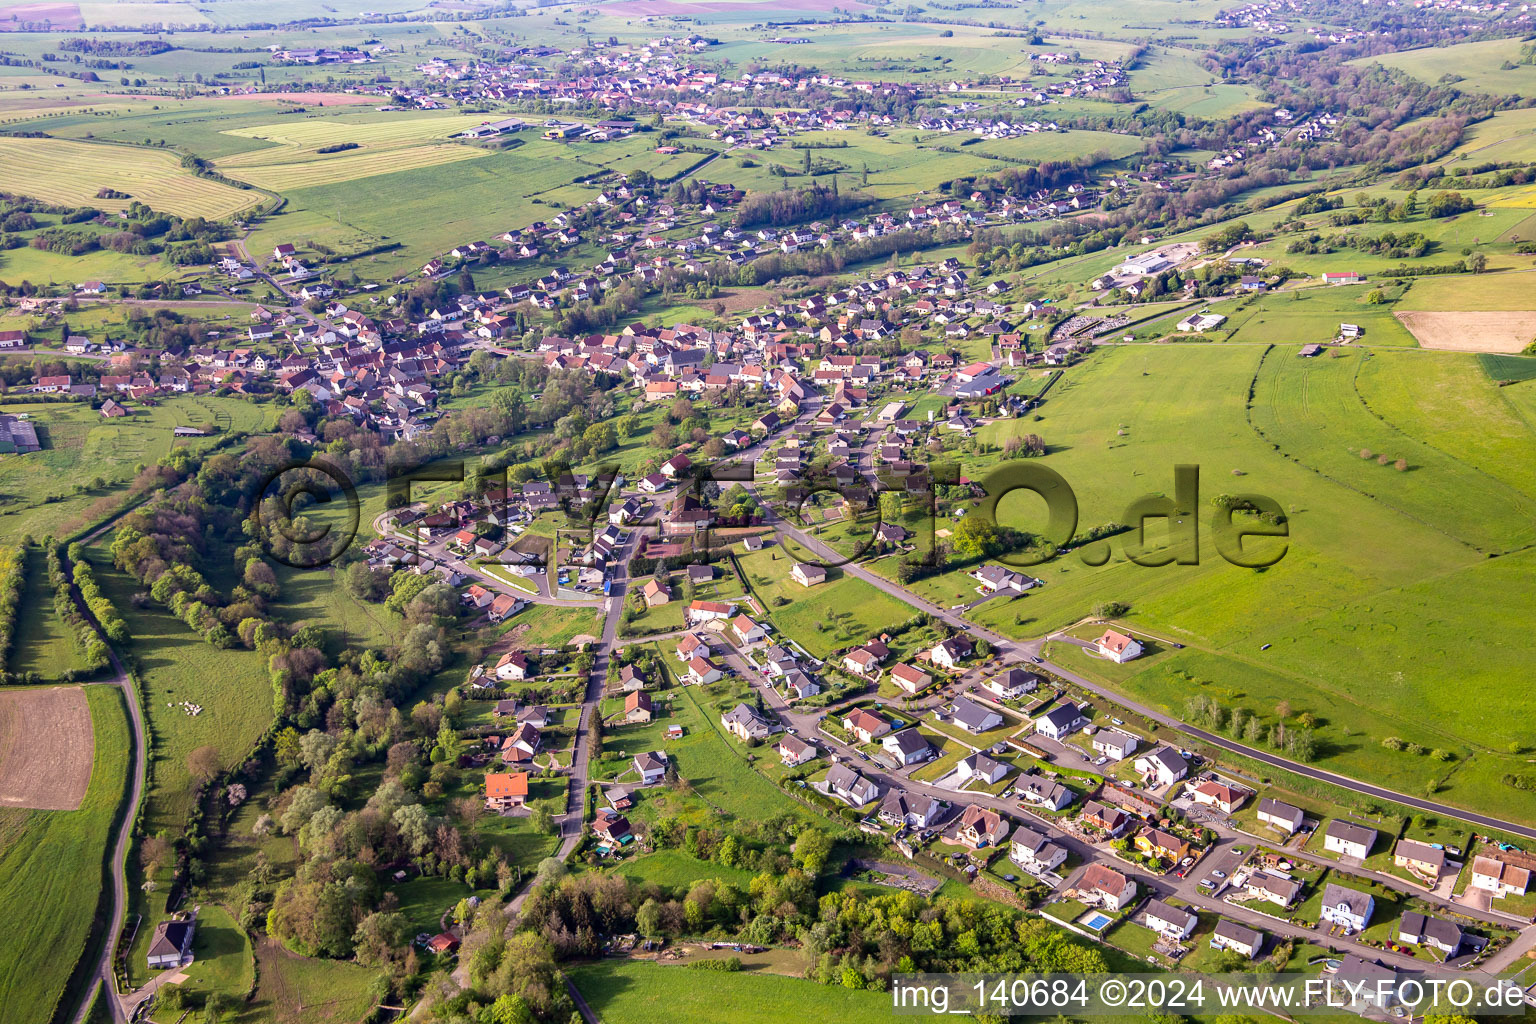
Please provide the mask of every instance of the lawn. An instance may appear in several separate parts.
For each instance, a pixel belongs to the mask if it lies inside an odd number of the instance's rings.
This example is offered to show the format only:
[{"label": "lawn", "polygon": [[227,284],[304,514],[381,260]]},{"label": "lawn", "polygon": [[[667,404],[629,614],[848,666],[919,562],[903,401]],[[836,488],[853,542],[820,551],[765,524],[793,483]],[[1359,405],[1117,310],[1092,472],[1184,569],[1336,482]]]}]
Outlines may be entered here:
[{"label": "lawn", "polygon": [[828,581],[807,589],[788,577],[796,559],[775,545],[741,558],[740,563],[755,594],[768,610],[770,618],[779,630],[802,645],[814,657],[822,660],[838,649],[856,645],[912,617],[914,609],[866,582],[831,568]]},{"label": "lawn", "polygon": [[364,1018],[378,1002],[373,995],[378,971],[347,962],[305,958],[285,951],[272,939],[263,939],[257,949],[258,979],[256,997],[239,1019],[239,1024],[270,1022],[274,1024],[350,1024]]},{"label": "lawn", "polygon": [[883,1024],[891,1018],[890,997],[885,993],[821,986],[806,980],[752,971],[701,975],[686,968],[639,962],[607,961],[573,968],[568,973],[582,995],[606,1024],[650,1024],[662,1018],[673,1024],[714,1024],[721,1020],[721,1007],[728,1007],[731,1024],[780,1024],[784,1021],[809,1019],[836,1020],[845,1024]]},{"label": "lawn", "polygon": [[106,884],[106,859],[111,830],[127,786],[131,737],[121,690],[107,687],[87,688],[95,744],[91,780],[81,807],[73,811],[46,811],[0,808],[0,907],[10,924],[0,945],[0,1022],[23,1024],[49,1020],[73,970],[99,926],[95,919]]},{"label": "lawn", "polygon": [[679,850],[663,849],[640,857],[623,861],[612,869],[613,873],[621,875],[633,882],[651,883],[671,888],[687,888],[692,882],[702,879],[712,879],[737,885],[745,891],[755,874],[752,870],[728,867],[715,862],[699,860]]},{"label": "lawn", "polygon": [[601,635],[603,623],[602,611],[596,608],[562,607],[550,605],[531,605],[509,620],[506,635],[511,637],[515,645],[520,648],[559,647],[572,643],[575,637],[584,636],[594,639]]}]

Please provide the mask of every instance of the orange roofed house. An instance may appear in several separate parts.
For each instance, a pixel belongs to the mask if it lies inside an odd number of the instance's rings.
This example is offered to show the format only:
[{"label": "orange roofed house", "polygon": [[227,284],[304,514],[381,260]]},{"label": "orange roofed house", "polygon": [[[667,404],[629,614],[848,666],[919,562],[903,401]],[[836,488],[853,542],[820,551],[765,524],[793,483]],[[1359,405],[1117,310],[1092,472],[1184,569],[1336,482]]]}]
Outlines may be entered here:
[{"label": "orange roofed house", "polygon": [[524,806],[528,792],[528,772],[516,772],[514,773],[488,773],[485,780],[486,804],[487,809],[503,812]]}]

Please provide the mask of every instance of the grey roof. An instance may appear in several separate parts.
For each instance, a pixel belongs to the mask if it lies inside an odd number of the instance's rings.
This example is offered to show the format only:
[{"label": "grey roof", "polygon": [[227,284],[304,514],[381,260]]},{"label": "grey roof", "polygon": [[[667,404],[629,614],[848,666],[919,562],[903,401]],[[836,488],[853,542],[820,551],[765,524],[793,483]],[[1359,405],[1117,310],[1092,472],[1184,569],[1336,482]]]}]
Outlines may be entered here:
[{"label": "grey roof", "polygon": [[1248,887],[1257,888],[1282,898],[1285,903],[1289,904],[1299,893],[1302,887],[1300,882],[1293,879],[1287,879],[1263,871],[1259,871],[1251,875],[1248,880]]},{"label": "grey roof", "polygon": [[904,755],[918,752],[929,748],[929,743],[916,728],[908,728],[886,736],[883,741],[883,745],[889,746],[894,745]]},{"label": "grey roof", "polygon": [[881,804],[879,813],[905,821],[909,815],[925,820],[930,816],[934,804],[930,797],[917,793],[909,793],[892,787],[887,793]]},{"label": "grey roof", "polygon": [[988,727],[987,719],[991,717],[1001,717],[998,713],[984,707],[964,697],[956,697],[953,702],[953,717],[956,723],[969,731],[976,732],[982,731]]},{"label": "grey roof", "polygon": [[1303,812],[1295,806],[1270,798],[1264,798],[1259,803],[1257,808],[1258,812],[1285,820],[1298,825],[1304,817]]},{"label": "grey roof", "polygon": [[1377,834],[1376,830],[1372,829],[1339,819],[1335,819],[1330,823],[1325,831],[1325,837],[1337,839],[1348,843],[1362,845],[1368,852],[1374,844]]},{"label": "grey roof", "polygon": [[865,778],[856,770],[844,764],[835,764],[829,770],[826,777],[826,782],[829,788],[852,794],[857,799],[866,802],[877,794],[879,788],[873,781]]},{"label": "grey roof", "polygon": [[1373,909],[1374,900],[1369,894],[1346,888],[1330,882],[1325,886],[1322,902],[1325,907],[1346,906],[1352,915],[1361,918],[1368,918]]},{"label": "grey roof", "polygon": [[1223,918],[1218,920],[1214,930],[1215,935],[1252,948],[1256,950],[1262,945],[1263,933]]},{"label": "grey roof", "polygon": [[1460,927],[1449,921],[1411,911],[1403,914],[1399,928],[1399,934],[1403,936],[1432,939],[1440,947],[1454,950],[1461,945],[1463,934]]},{"label": "grey roof", "polygon": [[963,759],[960,764],[972,773],[990,777],[997,768],[1004,766],[995,760],[984,754],[978,752],[970,755]]},{"label": "grey roof", "polygon": [[1171,773],[1176,775],[1182,772],[1187,772],[1188,764],[1180,754],[1172,748],[1167,746],[1162,746],[1144,755],[1148,759],[1158,762]]},{"label": "grey roof", "polygon": [[1167,923],[1186,927],[1197,920],[1196,916],[1185,908],[1175,907],[1159,899],[1152,899],[1147,904],[1146,911],[1147,915]]},{"label": "grey roof", "polygon": [[1076,705],[1069,702],[1056,707],[1037,718],[1037,725],[1042,722],[1050,725],[1053,730],[1060,731],[1065,729],[1082,717],[1081,709]]}]

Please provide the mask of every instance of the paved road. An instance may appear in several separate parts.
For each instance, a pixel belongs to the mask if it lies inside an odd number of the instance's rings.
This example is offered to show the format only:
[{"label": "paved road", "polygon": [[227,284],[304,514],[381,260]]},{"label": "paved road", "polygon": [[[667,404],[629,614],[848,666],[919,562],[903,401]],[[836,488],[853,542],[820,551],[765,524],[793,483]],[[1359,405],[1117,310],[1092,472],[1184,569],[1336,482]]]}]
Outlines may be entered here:
[{"label": "paved road", "polygon": [[[127,907],[126,864],[135,824],[135,811],[139,806],[144,790],[146,745],[144,724],[135,685],[112,646],[107,646],[113,677],[98,685],[112,685],[122,689],[133,732],[133,764],[129,791],[115,839],[110,862],[113,907],[109,926],[103,939],[99,961],[83,993],[81,1002],[73,1018],[74,1024],[84,1024],[99,986],[104,986],[113,1021],[126,1021],[136,1001],[124,1007],[124,999],[116,991],[112,963],[118,940],[123,930]],[[72,595],[81,613],[100,629],[77,590],[72,586]],[[67,558],[64,563],[66,574],[71,571]]]}]

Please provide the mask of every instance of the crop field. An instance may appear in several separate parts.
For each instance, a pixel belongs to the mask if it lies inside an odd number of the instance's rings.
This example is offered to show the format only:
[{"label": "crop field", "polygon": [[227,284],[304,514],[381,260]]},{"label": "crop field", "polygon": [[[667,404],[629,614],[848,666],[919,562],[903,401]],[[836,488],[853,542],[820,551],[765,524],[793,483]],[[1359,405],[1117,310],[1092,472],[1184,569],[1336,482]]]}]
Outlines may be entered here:
[{"label": "crop field", "polygon": [[1248,86],[1229,84],[1216,84],[1203,86],[1185,86],[1158,90],[1146,94],[1145,99],[1153,106],[1184,114],[1191,117],[1219,120],[1250,110],[1266,106]]},{"label": "crop field", "polygon": [[[1462,91],[1524,96],[1536,96],[1536,66],[1520,63],[1524,41],[1518,37],[1437,46],[1359,59],[1350,63],[1360,64],[1375,63],[1400,70],[1426,83],[1435,84],[1448,76]],[[1517,66],[1507,69],[1502,67],[1507,61]]]},{"label": "crop field", "polygon": [[[1210,309],[1230,316],[1222,331],[1230,332],[1228,339],[1232,342],[1289,345],[1330,342],[1339,335],[1341,323],[1348,322],[1364,329],[1360,343],[1372,346],[1415,347],[1415,337],[1391,314],[1389,306],[1368,304],[1363,300],[1367,289],[1348,286],[1329,286],[1274,293],[1233,303],[1212,303]],[[1153,333],[1163,335],[1172,334],[1176,321],[1171,318],[1154,325]]]},{"label": "crop field", "polygon": [[111,828],[126,785],[131,739],[121,692],[113,687],[90,687],[80,692],[89,706],[89,722],[80,721],[81,728],[90,728],[94,753],[89,763],[90,781],[77,811],[53,811],[0,808],[0,909],[11,923],[0,940],[0,1023],[19,1024],[48,1020],[90,935],[104,876],[104,861]]},{"label": "crop field", "polygon": [[1396,305],[1400,310],[1447,311],[1525,311],[1536,307],[1533,290],[1536,286],[1536,275],[1528,272],[1516,272],[1452,277],[1430,277],[1416,281]]},{"label": "crop field", "polygon": [[1422,348],[1451,351],[1512,354],[1521,352],[1536,336],[1536,310],[1523,311],[1438,312],[1428,311],[1407,311],[1397,315]]},{"label": "crop field", "polygon": [[108,147],[58,139],[0,138],[0,189],[34,197],[62,205],[124,208],[130,200],[106,200],[97,198],[98,190],[111,187],[158,210],[183,216],[226,217],[263,202],[261,194],[237,189],[215,181],[199,178],[182,168],[173,154],[123,146]]},{"label": "crop field", "polygon": [[78,808],[89,784],[93,757],[90,713],[85,691],[77,686],[0,690],[0,807],[68,811]]},{"label": "crop field", "polygon": [[[224,133],[276,144],[220,159],[218,168],[231,176],[278,192],[343,182],[378,175],[487,156],[489,151],[445,142],[448,137],[486,119],[480,115],[458,115],[389,119],[375,113],[371,118],[352,115],[304,119],[226,129]],[[350,143],[360,148],[333,154],[317,153],[319,148]]]},{"label": "crop field", "polygon": [[641,962],[606,961],[575,968],[568,973],[583,997],[606,1024],[647,1024],[663,1018],[675,1024],[716,1024],[722,1006],[729,1006],[732,1024],[776,1024],[788,1020],[825,1019],[854,1024],[875,1024],[889,1020],[891,1012],[888,994],[823,986],[807,980],[757,972],[709,973],[707,983],[700,983],[703,976],[686,968]]},{"label": "crop field", "polygon": [[[105,592],[126,621],[134,642],[127,649],[143,687],[148,728],[153,737],[146,797],[145,826],[152,831],[183,821],[191,806],[191,780],[186,764],[188,753],[206,744],[214,747],[226,763],[245,757],[272,720],[272,690],[264,660],[259,654],[241,649],[223,650],[208,644],[197,634],[159,606],[138,607],[132,599],[139,585],[112,565],[107,548],[111,533],[87,549],[87,555]],[[179,705],[182,700],[203,706],[202,713],[193,718]]]},{"label": "crop field", "polygon": [[1516,356],[1488,355],[1479,356],[1479,363],[1490,379],[1497,380],[1528,381],[1536,378],[1536,359],[1528,356]]}]

